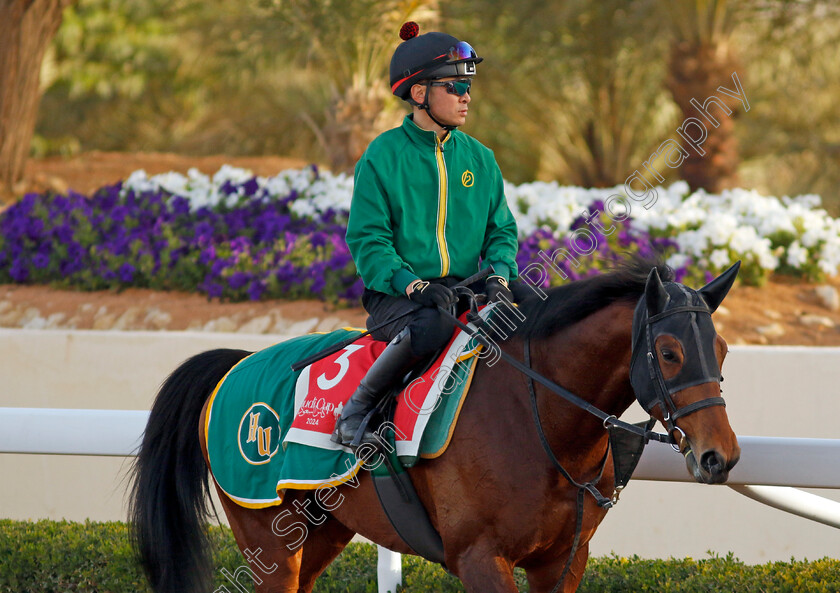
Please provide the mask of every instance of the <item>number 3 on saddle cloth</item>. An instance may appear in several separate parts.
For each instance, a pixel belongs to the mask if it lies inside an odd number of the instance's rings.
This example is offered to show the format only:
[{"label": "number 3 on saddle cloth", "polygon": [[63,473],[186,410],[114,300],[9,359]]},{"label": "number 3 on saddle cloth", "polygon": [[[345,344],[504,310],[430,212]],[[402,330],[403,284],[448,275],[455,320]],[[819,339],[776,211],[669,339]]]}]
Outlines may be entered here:
[{"label": "number 3 on saddle cloth", "polygon": [[[326,334],[311,334],[289,340],[250,355],[235,366],[218,385],[212,397],[205,425],[211,471],[218,484],[232,500],[251,509],[281,504],[285,489],[319,489],[353,481],[364,462],[348,449],[329,440],[343,405],[350,397],[371,364],[387,345],[366,336],[296,373],[289,371],[290,364],[346,339],[359,330],[344,329]],[[382,427],[383,442],[395,442],[396,452],[405,468],[414,465],[419,458],[434,458],[443,454],[447,447],[482,350],[475,339],[457,329],[449,342],[430,366],[408,384],[399,394],[392,422]],[[480,315],[486,319],[493,306],[482,309]],[[369,464],[376,461],[377,456],[367,458]]]}]

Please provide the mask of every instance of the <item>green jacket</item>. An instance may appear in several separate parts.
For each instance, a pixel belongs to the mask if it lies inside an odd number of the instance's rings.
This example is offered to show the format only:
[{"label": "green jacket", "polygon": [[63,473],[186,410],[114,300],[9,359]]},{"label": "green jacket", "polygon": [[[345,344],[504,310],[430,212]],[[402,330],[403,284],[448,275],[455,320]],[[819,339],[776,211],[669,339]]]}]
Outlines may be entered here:
[{"label": "green jacket", "polygon": [[428,280],[448,276],[463,279],[492,264],[497,274],[509,279],[516,278],[517,226],[504,196],[502,176],[491,150],[463,132],[454,129],[441,143],[434,131],[421,130],[408,115],[401,126],[383,133],[372,142],[356,166],[354,188],[346,237],[351,254],[366,287],[383,293],[404,296],[406,287],[416,279]]}]

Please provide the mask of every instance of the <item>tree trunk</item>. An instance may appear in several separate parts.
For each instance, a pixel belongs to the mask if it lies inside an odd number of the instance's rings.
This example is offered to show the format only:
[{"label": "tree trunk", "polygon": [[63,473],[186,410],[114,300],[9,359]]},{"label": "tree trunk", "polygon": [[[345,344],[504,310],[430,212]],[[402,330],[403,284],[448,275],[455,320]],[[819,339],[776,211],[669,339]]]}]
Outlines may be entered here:
[{"label": "tree trunk", "polygon": [[26,161],[28,157],[40,99],[40,71],[44,55],[60,24],[64,8],[70,4],[71,0],[0,0],[0,197],[7,201],[13,197],[15,186],[22,181]]},{"label": "tree trunk", "polygon": [[[732,73],[736,71],[736,63],[723,44],[680,41],[672,44],[669,64],[668,87],[683,116],[683,121],[690,117],[700,119],[706,126],[709,135],[701,146],[705,154],[701,155],[690,147],[685,147],[689,154],[682,165],[682,175],[693,191],[702,188],[712,193],[735,186],[737,182],[736,170],[740,161],[734,130],[733,118],[742,107],[741,102],[716,91],[720,85],[733,89]],[[729,117],[715,105],[710,110],[720,125],[715,127],[705,120],[690,102],[694,99],[701,104],[714,94],[733,111]]]},{"label": "tree trunk", "polygon": [[334,99],[327,112],[326,122],[321,131],[320,137],[328,156],[330,167],[334,173],[344,172],[352,175],[357,161],[361,158],[369,143],[381,133],[400,124],[404,114],[402,110],[385,110],[388,94],[380,88],[360,88],[352,86],[345,90],[343,95]]}]

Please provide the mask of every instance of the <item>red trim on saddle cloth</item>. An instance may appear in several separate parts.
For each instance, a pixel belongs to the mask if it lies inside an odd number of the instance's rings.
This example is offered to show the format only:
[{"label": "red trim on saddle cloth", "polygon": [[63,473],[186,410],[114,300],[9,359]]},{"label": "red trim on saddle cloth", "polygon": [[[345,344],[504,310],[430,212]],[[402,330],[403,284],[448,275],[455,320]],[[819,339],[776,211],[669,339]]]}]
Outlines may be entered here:
[{"label": "red trim on saddle cloth", "polygon": [[[295,418],[283,443],[292,442],[327,449],[344,449],[329,441],[344,403],[348,400],[375,359],[388,344],[365,336],[342,350],[318,361],[303,370],[297,381],[295,396]],[[464,350],[470,340],[469,336],[458,330],[453,335],[446,347],[429,369],[407,386],[400,394],[394,417],[397,451],[401,455],[418,455],[421,437],[432,413],[437,407],[440,399],[453,390],[451,384],[447,384],[447,377],[457,361],[473,355],[478,351],[465,353]]]}]

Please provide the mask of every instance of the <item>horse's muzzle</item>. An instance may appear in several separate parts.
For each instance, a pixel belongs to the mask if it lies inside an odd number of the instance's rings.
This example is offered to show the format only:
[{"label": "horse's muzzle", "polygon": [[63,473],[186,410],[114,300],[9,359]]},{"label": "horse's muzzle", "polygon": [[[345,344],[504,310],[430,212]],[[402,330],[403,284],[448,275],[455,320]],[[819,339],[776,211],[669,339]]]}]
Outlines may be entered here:
[{"label": "horse's muzzle", "polygon": [[685,453],[686,462],[689,472],[697,482],[707,484],[721,484],[726,482],[730,471],[738,461],[739,457],[728,460],[716,450],[712,449],[704,452],[700,455],[699,463],[692,449]]}]

